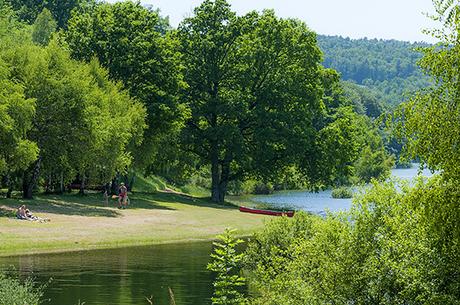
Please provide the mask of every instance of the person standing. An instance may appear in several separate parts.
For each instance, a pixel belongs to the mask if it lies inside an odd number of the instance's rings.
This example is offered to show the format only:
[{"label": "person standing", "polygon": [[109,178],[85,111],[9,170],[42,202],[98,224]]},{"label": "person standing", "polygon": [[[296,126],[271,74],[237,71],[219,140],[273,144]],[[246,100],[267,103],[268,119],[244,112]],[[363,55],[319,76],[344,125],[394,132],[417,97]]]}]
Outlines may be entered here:
[{"label": "person standing", "polygon": [[119,202],[118,208],[121,209],[121,208],[125,209],[127,206],[127,195],[128,191],[127,188],[123,182],[120,185],[119,189],[119,193],[118,204]]}]

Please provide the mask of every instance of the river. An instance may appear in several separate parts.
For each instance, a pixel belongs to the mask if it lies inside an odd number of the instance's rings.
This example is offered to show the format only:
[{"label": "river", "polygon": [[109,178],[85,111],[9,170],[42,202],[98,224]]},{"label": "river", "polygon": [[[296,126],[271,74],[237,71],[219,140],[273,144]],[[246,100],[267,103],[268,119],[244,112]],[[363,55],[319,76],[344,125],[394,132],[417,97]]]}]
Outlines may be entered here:
[{"label": "river", "polygon": [[[45,291],[46,305],[75,305],[79,304],[92,305],[142,305],[149,304],[145,297],[153,296],[153,305],[170,305],[168,287],[172,289],[177,305],[205,305],[210,304],[213,276],[206,268],[212,247],[210,242],[199,243],[187,243],[80,252],[0,258],[0,268],[25,277],[33,277],[37,283],[46,283],[51,279]],[[280,206],[285,205],[321,214],[327,209],[333,211],[348,209],[351,203],[351,199],[331,199],[331,190],[314,193],[302,191],[289,191],[267,196],[253,196],[252,200]],[[419,169],[415,167],[410,169],[394,169],[392,175],[402,179],[411,179],[417,175]],[[422,171],[423,175],[428,176],[432,174],[428,171]]]},{"label": "river", "polygon": [[[271,195],[259,195],[247,197],[245,199],[257,203],[261,202],[269,206],[272,206],[277,208],[284,207],[287,209],[303,210],[317,214],[324,215],[328,211],[334,212],[343,210],[347,210],[351,207],[352,199],[338,199],[332,198],[331,190],[326,190],[317,192],[301,191],[285,191],[277,192]],[[393,169],[391,175],[396,178],[404,180],[411,180],[420,174],[420,175],[428,177],[432,176],[432,173],[426,169],[419,171],[419,168],[418,164],[414,164],[412,168],[404,169]]]}]

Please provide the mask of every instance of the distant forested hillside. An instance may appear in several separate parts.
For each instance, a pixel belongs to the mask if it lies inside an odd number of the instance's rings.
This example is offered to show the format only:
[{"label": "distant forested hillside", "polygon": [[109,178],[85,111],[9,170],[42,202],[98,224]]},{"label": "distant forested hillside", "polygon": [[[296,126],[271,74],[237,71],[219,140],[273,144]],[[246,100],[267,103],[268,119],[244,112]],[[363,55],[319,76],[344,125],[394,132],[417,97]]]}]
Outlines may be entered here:
[{"label": "distant forested hillside", "polygon": [[426,86],[429,84],[429,78],[423,74],[417,65],[417,61],[422,55],[414,49],[418,47],[428,46],[428,44],[422,43],[412,43],[394,40],[362,39],[354,39],[344,38],[337,36],[328,36],[318,35],[318,42],[320,47],[324,53],[324,65],[340,72],[343,80],[367,87],[385,104],[392,106],[398,104],[403,100],[407,98],[408,94]]}]

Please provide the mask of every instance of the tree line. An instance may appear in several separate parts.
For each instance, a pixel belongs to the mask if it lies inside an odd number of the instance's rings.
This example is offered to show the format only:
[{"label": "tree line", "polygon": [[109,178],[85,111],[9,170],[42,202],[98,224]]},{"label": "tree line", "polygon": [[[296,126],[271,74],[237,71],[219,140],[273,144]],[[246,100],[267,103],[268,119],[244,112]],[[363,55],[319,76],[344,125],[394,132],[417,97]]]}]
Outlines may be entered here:
[{"label": "tree line", "polygon": [[336,36],[330,36],[318,35],[318,43],[325,55],[323,64],[327,67],[333,68],[340,72],[343,80],[350,84],[346,86],[358,87],[362,86],[377,96],[381,102],[392,108],[408,98],[413,93],[429,85],[430,77],[424,73],[417,64],[423,55],[419,49],[430,45],[422,42],[413,43],[395,40],[369,39],[353,39]]},{"label": "tree line", "polygon": [[116,184],[118,180],[130,170],[168,176],[173,181],[202,172],[210,177],[211,199],[216,202],[223,202],[230,183],[251,179],[279,182],[290,176],[311,189],[386,176],[392,163],[372,119],[356,110],[352,96],[346,93],[337,72],[322,66],[322,53],[318,46],[316,34],[299,20],[279,18],[270,10],[237,16],[225,0],[205,1],[175,29],[155,10],[130,1],[111,4],[91,1],[58,2],[49,1],[38,5],[30,1],[1,1],[0,66],[2,87],[0,169],[3,184],[8,188],[8,196],[21,185],[24,198],[30,198],[38,185],[51,192],[62,192],[69,183],[78,181],[81,191],[89,184]]}]

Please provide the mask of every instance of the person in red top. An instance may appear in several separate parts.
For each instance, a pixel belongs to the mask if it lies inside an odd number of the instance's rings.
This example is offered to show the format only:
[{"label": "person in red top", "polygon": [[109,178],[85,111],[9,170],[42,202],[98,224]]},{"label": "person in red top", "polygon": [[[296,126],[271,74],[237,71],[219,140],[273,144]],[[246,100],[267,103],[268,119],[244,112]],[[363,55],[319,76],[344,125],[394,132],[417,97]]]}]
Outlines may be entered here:
[{"label": "person in red top", "polygon": [[119,195],[118,202],[119,206],[118,207],[119,209],[123,208],[123,209],[127,207],[127,195],[128,191],[127,188],[124,183],[121,183],[119,189]]}]

